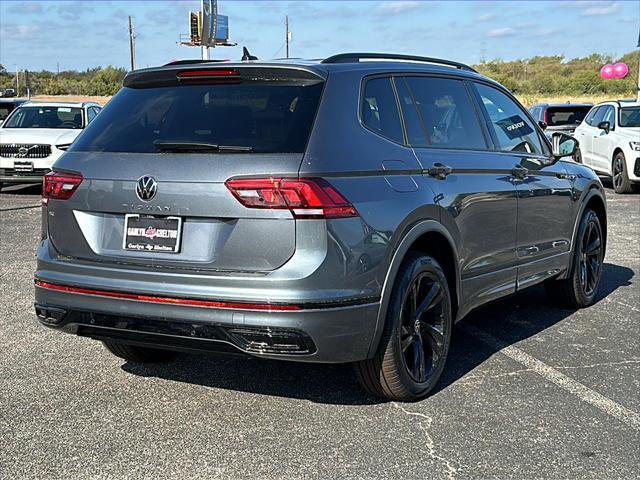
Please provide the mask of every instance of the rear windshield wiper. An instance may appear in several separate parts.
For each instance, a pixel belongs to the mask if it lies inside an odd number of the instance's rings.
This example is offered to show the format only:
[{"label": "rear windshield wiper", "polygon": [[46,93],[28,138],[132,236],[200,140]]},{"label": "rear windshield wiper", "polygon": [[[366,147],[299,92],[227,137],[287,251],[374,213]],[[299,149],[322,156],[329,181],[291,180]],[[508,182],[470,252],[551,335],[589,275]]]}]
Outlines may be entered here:
[{"label": "rear windshield wiper", "polygon": [[157,141],[155,140],[154,145],[159,152],[170,152],[181,153],[190,152],[194,153],[207,152],[249,152],[253,151],[253,147],[247,146],[242,146],[222,145],[198,142]]}]

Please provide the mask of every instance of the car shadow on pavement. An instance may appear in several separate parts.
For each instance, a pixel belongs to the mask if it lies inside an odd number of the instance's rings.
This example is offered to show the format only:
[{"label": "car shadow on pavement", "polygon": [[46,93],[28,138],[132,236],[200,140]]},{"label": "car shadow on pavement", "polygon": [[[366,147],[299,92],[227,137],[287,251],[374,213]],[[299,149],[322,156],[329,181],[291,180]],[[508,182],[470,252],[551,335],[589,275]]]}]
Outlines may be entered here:
[{"label": "car shadow on pavement", "polygon": [[[242,357],[227,357],[212,355],[193,355],[185,354],[168,364],[145,365],[126,363],[122,366],[123,370],[134,375],[158,378],[215,388],[272,396],[302,399],[324,404],[349,405],[371,405],[385,402],[367,394],[358,386],[351,365],[321,365],[257,359]],[[575,310],[557,308],[550,304],[543,287],[535,287],[511,297],[484,307],[472,313],[455,328],[448,361],[440,383],[434,394],[448,387],[496,353],[490,346],[481,343],[465,331],[467,326],[473,326],[510,345],[535,335],[570,316]],[[630,268],[606,263],[597,301],[601,301],[618,288],[629,285],[634,273]]]},{"label": "car shadow on pavement", "polygon": [[42,185],[39,183],[35,184],[31,184],[25,185],[22,184],[8,185],[1,189],[0,193],[4,194],[8,194],[20,196],[33,195],[41,195]]}]

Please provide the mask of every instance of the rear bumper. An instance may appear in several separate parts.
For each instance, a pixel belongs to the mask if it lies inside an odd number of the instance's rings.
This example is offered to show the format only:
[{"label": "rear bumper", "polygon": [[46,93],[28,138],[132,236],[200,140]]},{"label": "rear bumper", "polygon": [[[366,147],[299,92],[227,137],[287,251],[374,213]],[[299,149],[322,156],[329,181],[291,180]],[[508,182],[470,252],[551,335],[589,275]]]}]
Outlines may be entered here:
[{"label": "rear bumper", "polygon": [[338,363],[358,361],[366,358],[374,335],[379,302],[326,307],[313,306],[299,310],[273,311],[258,311],[230,308],[213,308],[197,306],[159,303],[60,291],[36,286],[35,296],[36,312],[41,323],[47,327],[100,340],[114,340],[139,345],[145,345],[177,350],[216,351],[226,353],[241,353],[259,357],[307,362]]}]

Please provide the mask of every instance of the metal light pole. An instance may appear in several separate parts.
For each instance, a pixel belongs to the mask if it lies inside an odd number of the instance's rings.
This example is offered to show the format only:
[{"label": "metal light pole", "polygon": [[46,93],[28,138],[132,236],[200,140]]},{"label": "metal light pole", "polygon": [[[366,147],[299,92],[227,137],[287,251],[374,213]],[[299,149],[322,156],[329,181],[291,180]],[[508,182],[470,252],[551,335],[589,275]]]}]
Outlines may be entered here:
[{"label": "metal light pole", "polygon": [[289,40],[290,36],[289,27],[288,15],[286,15],[285,18],[285,34],[286,54],[286,58],[289,58]]},{"label": "metal light pole", "polygon": [[16,96],[19,96],[19,70],[17,64],[15,65],[16,71]]},{"label": "metal light pole", "polygon": [[130,15],[128,19],[129,45],[130,43],[130,57],[131,71],[135,70],[135,36],[133,30],[132,22],[132,18]]}]

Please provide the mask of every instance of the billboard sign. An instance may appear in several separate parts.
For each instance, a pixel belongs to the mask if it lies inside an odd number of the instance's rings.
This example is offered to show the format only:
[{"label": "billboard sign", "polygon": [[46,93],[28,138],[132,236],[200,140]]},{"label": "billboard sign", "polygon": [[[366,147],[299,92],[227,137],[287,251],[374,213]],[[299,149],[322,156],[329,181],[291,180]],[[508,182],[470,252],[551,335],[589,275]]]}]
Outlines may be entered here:
[{"label": "billboard sign", "polygon": [[227,43],[229,38],[229,20],[228,16],[224,15],[216,15],[215,32],[211,32],[214,38],[216,43],[220,42]]}]

